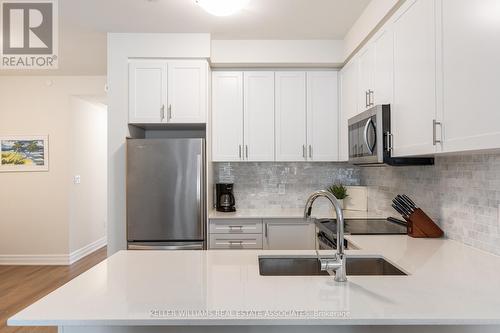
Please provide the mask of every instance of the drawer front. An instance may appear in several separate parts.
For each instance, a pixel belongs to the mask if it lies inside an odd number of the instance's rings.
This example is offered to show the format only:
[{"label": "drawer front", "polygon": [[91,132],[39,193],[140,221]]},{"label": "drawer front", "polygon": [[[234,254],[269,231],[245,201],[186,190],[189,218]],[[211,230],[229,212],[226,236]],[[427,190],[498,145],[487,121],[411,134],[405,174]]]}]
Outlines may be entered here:
[{"label": "drawer front", "polygon": [[258,234],[262,233],[262,219],[240,219],[230,220],[222,219],[220,220],[210,220],[210,233],[213,234]]},{"label": "drawer front", "polygon": [[210,249],[262,249],[262,234],[243,234],[239,235],[225,234],[210,234]]}]

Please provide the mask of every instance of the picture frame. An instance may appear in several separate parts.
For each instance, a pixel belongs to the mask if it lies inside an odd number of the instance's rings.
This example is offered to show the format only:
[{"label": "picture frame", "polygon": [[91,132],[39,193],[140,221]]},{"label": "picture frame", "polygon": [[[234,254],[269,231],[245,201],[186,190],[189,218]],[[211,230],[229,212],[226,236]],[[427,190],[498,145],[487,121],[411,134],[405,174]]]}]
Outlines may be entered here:
[{"label": "picture frame", "polygon": [[25,136],[16,135],[12,136],[0,136],[0,172],[26,172],[49,171],[49,140],[48,135],[37,135]]}]

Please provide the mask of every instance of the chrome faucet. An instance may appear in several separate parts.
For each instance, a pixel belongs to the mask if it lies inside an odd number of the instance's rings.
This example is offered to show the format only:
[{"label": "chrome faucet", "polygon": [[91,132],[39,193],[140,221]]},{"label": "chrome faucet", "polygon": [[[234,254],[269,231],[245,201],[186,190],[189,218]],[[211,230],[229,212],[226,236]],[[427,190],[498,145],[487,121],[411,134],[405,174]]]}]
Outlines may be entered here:
[{"label": "chrome faucet", "polygon": [[334,195],[324,189],[311,194],[307,200],[304,211],[304,218],[310,218],[313,204],[316,199],[320,197],[324,197],[327,198],[335,209],[337,225],[337,246],[335,258],[317,258],[319,259],[322,271],[335,271],[335,276],[334,280],[338,282],[343,282],[347,281],[346,274],[346,260],[344,252],[344,222],[343,213],[340,204]]}]

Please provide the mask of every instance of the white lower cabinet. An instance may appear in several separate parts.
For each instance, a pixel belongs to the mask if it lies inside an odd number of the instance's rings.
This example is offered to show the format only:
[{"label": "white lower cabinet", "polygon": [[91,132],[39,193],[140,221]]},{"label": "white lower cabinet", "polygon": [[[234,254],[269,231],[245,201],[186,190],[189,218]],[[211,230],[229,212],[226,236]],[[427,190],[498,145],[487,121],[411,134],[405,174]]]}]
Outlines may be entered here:
[{"label": "white lower cabinet", "polygon": [[209,219],[209,249],[253,249],[276,250],[314,250],[316,247],[316,230],[314,222],[307,222],[303,219],[242,219]]},{"label": "white lower cabinet", "polygon": [[305,221],[304,219],[263,219],[263,225],[264,229],[263,246],[263,250],[314,250],[316,247],[316,236],[314,223]]}]

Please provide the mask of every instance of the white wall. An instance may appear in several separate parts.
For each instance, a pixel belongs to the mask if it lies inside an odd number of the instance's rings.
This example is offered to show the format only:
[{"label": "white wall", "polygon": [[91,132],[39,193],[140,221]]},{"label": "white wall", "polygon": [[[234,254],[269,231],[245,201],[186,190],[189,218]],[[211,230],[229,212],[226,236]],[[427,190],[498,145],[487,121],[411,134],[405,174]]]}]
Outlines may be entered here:
[{"label": "white wall", "polygon": [[[70,125],[71,162],[70,177],[73,177],[73,182],[70,186],[70,192],[69,247],[70,253],[96,242],[105,243],[104,239],[106,235],[107,203],[107,106],[94,101],[86,97],[70,97],[70,110],[71,114]],[[75,182],[75,175],[80,176],[80,184]]]},{"label": "white wall", "polygon": [[211,47],[211,64],[215,67],[242,67],[250,66],[254,67],[265,66],[293,66],[336,67],[344,62],[343,51],[343,42],[340,40],[212,40]]},{"label": "white wall", "polygon": [[203,58],[208,59],[210,55],[210,34],[132,34],[110,33],[108,37],[108,83],[109,87],[108,98],[108,233],[108,256],[122,249],[126,249],[126,240],[125,169],[126,165],[125,154],[125,143],[126,137],[131,135],[128,125],[128,59],[144,57],[159,58]]},{"label": "white wall", "polygon": [[358,47],[365,39],[378,25],[383,19],[401,5],[406,0],[371,0],[371,1],[351,28],[346,35],[343,41],[343,60],[347,59]]},{"label": "white wall", "polygon": [[94,95],[103,94],[105,77],[39,77],[1,76],[0,81],[0,135],[49,135],[49,160],[50,170],[46,172],[0,173],[0,262],[10,262],[18,260],[34,261],[47,259],[48,254],[56,262],[67,259],[70,251],[69,240],[69,188],[71,184],[70,169],[70,95]]}]

